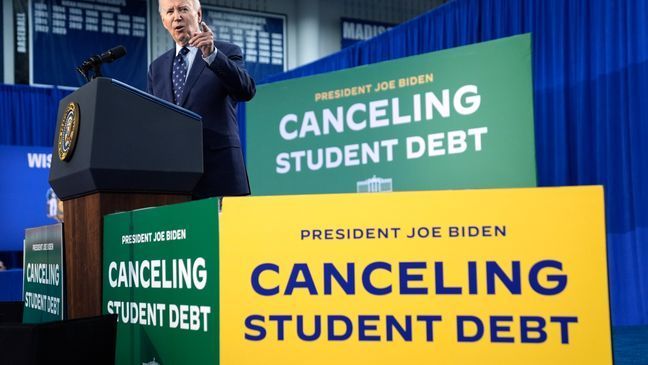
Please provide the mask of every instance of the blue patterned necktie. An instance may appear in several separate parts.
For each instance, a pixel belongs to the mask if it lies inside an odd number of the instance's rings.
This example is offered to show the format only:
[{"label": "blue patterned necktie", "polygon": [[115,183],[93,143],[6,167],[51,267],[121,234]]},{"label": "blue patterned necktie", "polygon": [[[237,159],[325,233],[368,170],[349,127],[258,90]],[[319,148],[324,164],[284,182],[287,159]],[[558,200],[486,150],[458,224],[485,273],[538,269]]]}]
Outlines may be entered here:
[{"label": "blue patterned necktie", "polygon": [[176,56],[174,60],[172,75],[174,102],[175,104],[179,105],[180,98],[183,92],[183,89],[185,85],[186,77],[188,68],[184,57],[189,51],[188,47],[183,47],[180,51]]}]

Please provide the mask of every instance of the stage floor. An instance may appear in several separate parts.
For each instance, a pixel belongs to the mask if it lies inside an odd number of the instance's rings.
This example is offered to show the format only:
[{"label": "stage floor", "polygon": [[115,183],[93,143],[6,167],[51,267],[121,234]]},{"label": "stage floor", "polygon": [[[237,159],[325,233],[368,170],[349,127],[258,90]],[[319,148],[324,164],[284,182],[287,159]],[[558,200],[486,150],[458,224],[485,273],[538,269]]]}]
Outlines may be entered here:
[{"label": "stage floor", "polygon": [[622,327],[613,327],[613,340],[615,365],[648,365],[648,326],[630,326]]}]

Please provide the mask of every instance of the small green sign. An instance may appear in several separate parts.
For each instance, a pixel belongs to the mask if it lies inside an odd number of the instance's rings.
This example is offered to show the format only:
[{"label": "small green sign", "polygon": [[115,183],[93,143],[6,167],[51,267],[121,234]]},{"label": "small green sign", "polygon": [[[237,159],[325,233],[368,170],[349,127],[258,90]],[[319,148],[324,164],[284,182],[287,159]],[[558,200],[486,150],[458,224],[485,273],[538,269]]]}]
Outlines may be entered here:
[{"label": "small green sign", "polygon": [[65,315],[64,296],[64,275],[62,242],[63,238],[63,224],[58,224],[26,229],[24,245],[24,265],[23,286],[24,300],[23,323],[38,323],[63,320]]},{"label": "small green sign", "polygon": [[218,243],[218,199],[207,199],[198,201],[107,215],[104,219],[103,289],[103,312],[118,314],[118,322],[116,364],[184,364],[217,363],[219,351],[218,332],[219,290]]},{"label": "small green sign", "polygon": [[527,34],[319,75],[259,86],[255,97],[248,105],[247,121],[248,167],[252,192],[257,195],[429,190],[462,188],[531,187],[536,185],[531,58],[531,36]]}]

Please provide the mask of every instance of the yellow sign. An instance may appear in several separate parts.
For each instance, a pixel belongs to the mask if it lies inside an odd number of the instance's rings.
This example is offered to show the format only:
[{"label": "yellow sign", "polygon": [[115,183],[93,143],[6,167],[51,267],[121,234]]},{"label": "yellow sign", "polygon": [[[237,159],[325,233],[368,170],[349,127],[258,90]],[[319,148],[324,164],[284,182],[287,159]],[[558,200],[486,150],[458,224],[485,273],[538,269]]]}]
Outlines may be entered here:
[{"label": "yellow sign", "polygon": [[548,188],[240,198],[226,198],[221,217],[220,278],[220,325],[221,365],[234,364],[378,364],[612,364],[612,359],[602,187]]}]

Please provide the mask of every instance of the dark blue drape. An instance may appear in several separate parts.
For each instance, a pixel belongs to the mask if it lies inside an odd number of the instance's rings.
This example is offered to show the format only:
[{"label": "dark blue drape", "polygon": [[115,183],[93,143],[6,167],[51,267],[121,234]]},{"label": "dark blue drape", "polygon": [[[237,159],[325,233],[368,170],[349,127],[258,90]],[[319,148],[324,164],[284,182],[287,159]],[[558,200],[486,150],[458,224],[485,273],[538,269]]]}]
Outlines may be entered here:
[{"label": "dark blue drape", "polygon": [[0,145],[52,146],[56,125],[56,120],[59,101],[72,91],[55,88],[39,88],[22,85],[0,85]]},{"label": "dark blue drape", "polygon": [[[601,184],[605,186],[609,269],[613,323],[617,325],[648,324],[648,0],[456,0],[399,26],[371,40],[357,44],[309,65],[264,80],[269,82],[336,70],[529,32],[533,34],[536,147],[539,186]],[[68,91],[0,85],[0,144],[51,145],[53,138],[58,101]],[[587,261],[587,252],[583,252],[582,259]]]},{"label": "dark blue drape", "polygon": [[[305,76],[530,32],[533,39],[533,66],[537,165],[539,186],[603,184],[605,188],[610,286],[613,321],[614,325],[648,324],[648,0],[456,0],[399,26],[375,38],[289,72],[268,78],[265,83]],[[587,260],[587,252],[582,253],[583,260]]]}]

